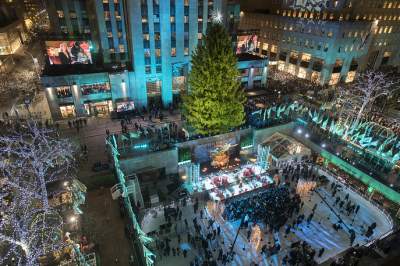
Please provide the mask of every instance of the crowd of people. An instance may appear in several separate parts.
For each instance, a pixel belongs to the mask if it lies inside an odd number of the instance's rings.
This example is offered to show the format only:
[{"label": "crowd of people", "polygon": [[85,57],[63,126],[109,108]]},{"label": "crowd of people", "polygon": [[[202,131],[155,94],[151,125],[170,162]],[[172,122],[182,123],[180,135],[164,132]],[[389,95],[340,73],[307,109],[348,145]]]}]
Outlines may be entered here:
[{"label": "crowd of people", "polygon": [[279,185],[281,186],[272,187],[266,190],[247,196],[241,196],[228,199],[225,204],[224,218],[228,220],[236,220],[240,219],[245,215],[249,216],[247,222],[251,222],[255,223],[262,222],[273,230],[278,231],[294,213],[298,213],[300,209],[300,203],[301,201],[299,195],[290,193],[288,185]]},{"label": "crowd of people", "polygon": [[77,118],[79,119],[72,120],[68,120],[68,125],[69,129],[75,128],[79,134],[79,131],[82,127],[87,125],[87,119],[85,118]]},{"label": "crowd of people", "polygon": [[[222,239],[221,232],[221,228],[213,219],[206,215],[206,209],[200,206],[199,200],[196,197],[192,202],[193,213],[192,220],[183,217],[183,209],[186,208],[188,202],[186,199],[179,201],[172,207],[164,208],[164,218],[166,225],[156,233],[155,250],[157,255],[156,259],[161,261],[170,257],[180,257],[190,261],[190,266],[214,266],[218,265],[217,260],[226,263],[228,259],[227,253],[223,254],[222,249],[217,250],[218,244]],[[177,239],[172,239],[170,235],[164,233],[172,231]],[[221,255],[217,256],[217,251]]]},{"label": "crowd of people", "polygon": [[[255,255],[249,265],[256,266],[263,263],[262,260],[273,261],[276,254],[281,265],[316,265],[316,261],[324,255],[326,246],[316,248],[314,240],[298,239],[297,231],[304,232],[304,228],[320,223],[322,219],[321,215],[316,213],[321,204],[331,210],[328,216],[335,215],[340,219],[329,219],[332,223],[332,227],[336,230],[347,230],[349,237],[349,246],[353,245],[356,238],[355,226],[349,226],[351,219],[360,211],[360,206],[342,188],[341,183],[328,182],[328,178],[319,175],[316,167],[308,161],[285,163],[281,164],[279,168],[270,170],[272,175],[280,175],[279,181],[267,188],[248,192],[241,195],[226,199],[223,203],[214,203],[218,206],[216,213],[222,211],[221,219],[209,208],[203,208],[204,204],[195,197],[188,201],[193,204],[186,207],[186,201],[179,202],[173,207],[164,208],[164,219],[168,228],[163,227],[157,234],[155,245],[157,260],[167,260],[172,257],[180,257],[186,260],[190,266],[225,265],[232,265],[232,259],[239,260],[243,259],[243,253],[250,252]],[[305,203],[296,190],[299,180],[319,183],[317,187],[324,187],[324,189],[316,188],[311,190],[310,197],[319,197],[322,202],[306,203],[307,208],[303,208]],[[225,226],[224,222],[234,224],[242,219],[240,230],[242,238],[231,251],[227,233],[231,228]],[[261,225],[261,242],[256,250],[250,250],[254,229],[257,225]],[[377,224],[373,223],[366,226],[363,235],[370,238]],[[182,210],[185,208],[193,208],[189,215]],[[246,239],[246,234],[249,245],[243,243]],[[324,196],[330,197],[325,202]],[[290,240],[282,241],[283,237]]]}]

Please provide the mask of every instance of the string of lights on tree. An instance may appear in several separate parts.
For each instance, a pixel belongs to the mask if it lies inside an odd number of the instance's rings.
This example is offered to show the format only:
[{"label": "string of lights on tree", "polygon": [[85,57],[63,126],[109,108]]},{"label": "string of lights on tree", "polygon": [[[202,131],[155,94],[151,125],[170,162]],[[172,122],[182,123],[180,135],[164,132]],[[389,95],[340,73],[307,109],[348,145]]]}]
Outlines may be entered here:
[{"label": "string of lights on tree", "polygon": [[62,237],[63,229],[63,219],[59,210],[49,204],[49,198],[55,193],[48,191],[48,185],[68,180],[74,180],[74,156],[75,148],[70,142],[64,139],[59,139],[55,132],[50,129],[39,127],[36,122],[31,121],[20,126],[14,130],[10,129],[6,134],[0,136],[0,171],[3,178],[0,181],[0,253],[0,265],[26,265],[30,266],[39,265],[39,261],[53,252],[61,250],[70,244],[63,241]]}]

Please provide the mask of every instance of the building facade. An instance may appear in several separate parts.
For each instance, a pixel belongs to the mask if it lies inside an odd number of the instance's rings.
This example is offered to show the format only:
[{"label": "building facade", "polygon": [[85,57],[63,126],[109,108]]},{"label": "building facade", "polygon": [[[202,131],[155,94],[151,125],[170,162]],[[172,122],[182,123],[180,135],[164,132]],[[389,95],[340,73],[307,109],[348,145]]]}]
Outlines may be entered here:
[{"label": "building facade", "polygon": [[238,59],[237,67],[240,73],[241,87],[245,90],[261,89],[265,89],[267,84],[267,80],[268,60],[265,56],[259,56],[252,54],[246,53],[236,55]]},{"label": "building facade", "polygon": [[[23,24],[23,20],[19,18],[18,13],[9,3],[3,2],[5,3],[0,2],[0,57],[14,54],[17,49],[22,45],[26,38]],[[0,58],[0,61],[4,62],[7,58]]]},{"label": "building facade", "polygon": [[272,65],[276,65],[278,69],[299,77],[323,84],[334,85],[340,81],[345,82],[353,81],[357,72],[369,68],[377,69],[383,66],[389,66],[398,67],[400,63],[398,46],[400,25],[400,1],[356,0],[319,1],[318,6],[312,1],[268,1],[270,9],[255,13],[241,13],[240,28],[244,30],[253,29],[260,30],[258,46],[258,53],[268,56]]},{"label": "building facade", "polygon": [[[57,46],[61,45],[59,40],[90,42],[90,50],[93,60],[92,65],[55,65],[56,60],[51,60],[53,65],[47,65],[42,78],[42,84],[48,96],[50,108],[55,119],[73,116],[92,115],[104,110],[114,111],[133,104],[139,108],[150,105],[155,102],[160,102],[166,107],[173,103],[175,96],[187,90],[187,76],[190,69],[190,56],[204,36],[208,25],[213,19],[223,23],[232,34],[238,26],[240,10],[238,5],[226,0],[99,0],[46,0],[52,34],[47,37]],[[91,85],[96,96],[81,94]],[[56,46],[53,51],[60,51]],[[101,69],[93,72],[94,68]],[[68,71],[63,70],[67,67]]]}]

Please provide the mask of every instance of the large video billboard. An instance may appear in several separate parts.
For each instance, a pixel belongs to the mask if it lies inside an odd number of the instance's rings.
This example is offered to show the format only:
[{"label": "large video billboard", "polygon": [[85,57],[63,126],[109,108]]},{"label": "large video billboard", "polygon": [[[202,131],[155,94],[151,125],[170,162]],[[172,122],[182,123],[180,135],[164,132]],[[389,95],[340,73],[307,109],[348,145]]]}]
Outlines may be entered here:
[{"label": "large video billboard", "polygon": [[89,41],[46,41],[45,43],[47,52],[48,62],[51,65],[59,65],[82,64],[91,64],[93,63],[91,54],[90,49],[91,46]]},{"label": "large video billboard", "polygon": [[245,53],[250,53],[255,52],[255,51],[257,47],[257,36],[256,34],[253,34],[249,35],[241,35],[237,37],[237,47],[236,54]]}]

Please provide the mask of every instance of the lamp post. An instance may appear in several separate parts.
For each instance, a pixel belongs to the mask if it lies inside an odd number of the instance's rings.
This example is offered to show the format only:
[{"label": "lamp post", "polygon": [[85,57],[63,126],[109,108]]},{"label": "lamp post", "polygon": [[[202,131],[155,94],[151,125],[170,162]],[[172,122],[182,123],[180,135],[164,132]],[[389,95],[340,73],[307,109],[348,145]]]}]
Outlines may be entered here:
[{"label": "lamp post", "polygon": [[242,217],[241,220],[239,227],[236,233],[236,235],[233,242],[227,255],[227,259],[224,264],[225,266],[226,264],[226,262],[231,261],[229,260],[233,259],[233,250],[237,239],[241,228],[243,224],[248,218],[248,216],[246,212]]}]

